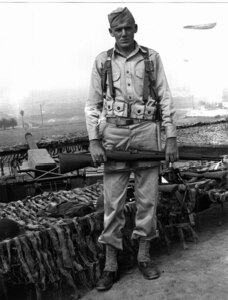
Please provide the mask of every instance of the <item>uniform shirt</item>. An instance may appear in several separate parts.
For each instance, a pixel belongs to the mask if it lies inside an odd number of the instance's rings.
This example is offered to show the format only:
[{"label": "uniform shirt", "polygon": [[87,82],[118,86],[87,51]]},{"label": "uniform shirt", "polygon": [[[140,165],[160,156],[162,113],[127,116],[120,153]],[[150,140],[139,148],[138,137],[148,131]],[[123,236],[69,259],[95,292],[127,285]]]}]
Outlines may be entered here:
[{"label": "uniform shirt", "polygon": [[[141,53],[146,51],[135,42],[135,49],[128,57],[124,56],[115,46],[112,57],[112,63],[113,83],[115,90],[116,100],[137,104],[143,104],[143,93],[145,68],[143,55]],[[99,139],[99,119],[101,118],[103,109],[103,97],[101,85],[101,72],[107,58],[107,51],[106,51],[99,54],[96,58],[92,70],[89,94],[85,107],[86,122],[89,140]],[[165,128],[166,138],[176,137],[176,126],[174,120],[174,115],[175,113],[172,99],[168,83],[166,77],[161,59],[159,55],[156,51],[149,49],[149,58],[153,63],[154,67],[155,85],[154,87],[157,93],[160,105],[162,116],[162,124]],[[111,99],[109,89],[107,86],[107,99]]]}]

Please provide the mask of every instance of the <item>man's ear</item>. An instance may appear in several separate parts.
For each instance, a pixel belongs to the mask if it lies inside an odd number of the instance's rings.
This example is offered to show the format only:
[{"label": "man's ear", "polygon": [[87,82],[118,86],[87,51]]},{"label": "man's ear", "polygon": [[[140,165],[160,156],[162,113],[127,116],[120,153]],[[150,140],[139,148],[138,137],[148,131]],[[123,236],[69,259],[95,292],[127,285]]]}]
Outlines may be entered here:
[{"label": "man's ear", "polygon": [[114,35],[112,29],[113,28],[109,28],[109,32],[112,37],[114,37]]},{"label": "man's ear", "polygon": [[135,34],[138,30],[138,26],[139,25],[135,24],[135,32],[134,30]]}]

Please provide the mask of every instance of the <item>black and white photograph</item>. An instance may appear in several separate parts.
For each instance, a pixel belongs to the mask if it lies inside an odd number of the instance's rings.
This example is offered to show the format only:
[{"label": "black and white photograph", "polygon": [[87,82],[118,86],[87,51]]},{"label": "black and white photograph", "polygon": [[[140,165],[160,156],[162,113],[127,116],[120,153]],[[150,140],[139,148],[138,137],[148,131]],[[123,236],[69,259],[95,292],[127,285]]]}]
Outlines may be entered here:
[{"label": "black and white photograph", "polygon": [[44,1],[0,0],[0,300],[139,300],[228,300],[228,62],[228,1]]}]

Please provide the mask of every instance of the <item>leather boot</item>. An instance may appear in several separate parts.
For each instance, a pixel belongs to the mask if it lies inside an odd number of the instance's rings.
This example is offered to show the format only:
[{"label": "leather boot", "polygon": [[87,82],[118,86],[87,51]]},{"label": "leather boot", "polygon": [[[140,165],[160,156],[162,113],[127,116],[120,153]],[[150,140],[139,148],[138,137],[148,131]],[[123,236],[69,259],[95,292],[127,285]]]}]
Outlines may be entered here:
[{"label": "leather boot", "polygon": [[140,239],[139,246],[138,256],[137,257],[139,270],[140,270],[144,277],[144,278],[149,279],[149,280],[158,278],[160,276],[160,272],[157,266],[154,262],[151,261],[150,252],[149,254],[150,246],[150,242],[151,241],[147,240]]},{"label": "leather boot", "polygon": [[96,289],[99,291],[104,291],[110,289],[114,283],[117,279],[117,271],[103,271],[102,275],[98,281],[96,285]]},{"label": "leather boot", "polygon": [[139,269],[143,275],[145,279],[151,280],[160,277],[160,272],[156,264],[151,261],[147,262],[138,262],[138,265]]},{"label": "leather boot", "polygon": [[106,245],[106,258],[105,267],[103,272],[101,276],[96,285],[96,289],[99,291],[102,291],[110,289],[115,281],[117,280],[117,267],[118,269],[117,260],[117,249],[110,245]]}]

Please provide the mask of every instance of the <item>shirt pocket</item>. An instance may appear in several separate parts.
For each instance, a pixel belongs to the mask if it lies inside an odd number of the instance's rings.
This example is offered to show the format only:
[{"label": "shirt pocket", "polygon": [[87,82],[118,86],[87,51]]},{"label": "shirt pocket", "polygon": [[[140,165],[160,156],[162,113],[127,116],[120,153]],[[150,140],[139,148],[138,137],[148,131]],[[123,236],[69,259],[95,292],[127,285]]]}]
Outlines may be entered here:
[{"label": "shirt pocket", "polygon": [[143,95],[143,91],[144,77],[144,69],[142,68],[137,68],[135,71],[135,81],[134,88],[136,93],[139,97]]},{"label": "shirt pocket", "polygon": [[138,78],[143,79],[144,75],[144,71],[141,67],[140,69],[136,69],[136,75]]},{"label": "shirt pocket", "polygon": [[[116,95],[118,93],[116,93],[119,89],[120,91],[120,83],[121,75],[120,71],[114,71],[116,70],[112,71],[112,82],[115,92]],[[107,74],[107,81],[106,79],[108,94],[109,95],[111,96],[109,85],[109,79]]]},{"label": "shirt pocket", "polygon": [[115,71],[114,73],[113,71],[113,83],[114,87],[120,88],[120,81],[121,73],[119,71]]}]

